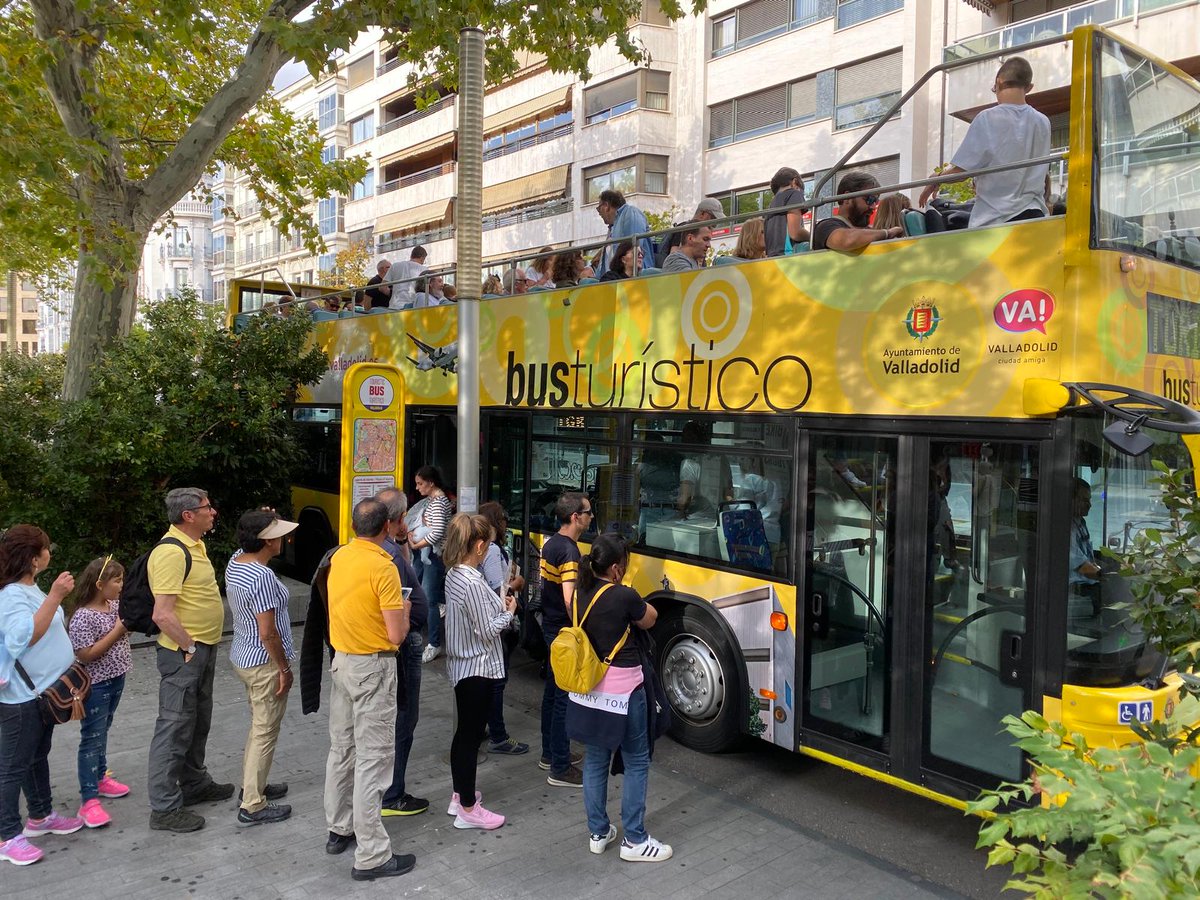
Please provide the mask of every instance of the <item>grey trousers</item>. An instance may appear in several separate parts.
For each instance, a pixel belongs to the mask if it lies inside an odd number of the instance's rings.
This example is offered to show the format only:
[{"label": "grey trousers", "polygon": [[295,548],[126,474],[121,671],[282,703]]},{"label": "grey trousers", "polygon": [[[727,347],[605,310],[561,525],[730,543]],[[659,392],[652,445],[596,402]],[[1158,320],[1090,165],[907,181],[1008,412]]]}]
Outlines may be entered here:
[{"label": "grey trousers", "polygon": [[213,781],[205,766],[206,745],[211,725],[214,680],[217,647],[197,642],[195,656],[185,664],[183,652],[157,647],[156,661],[160,676],[159,711],[150,747],[148,790],[151,810],[163,812],[181,808],[185,794],[197,792]]},{"label": "grey trousers", "polygon": [[330,750],[327,762],[324,805],[329,831],[342,835],[354,834],[356,838],[355,866],[360,869],[374,868],[389,861],[394,853],[381,817],[382,795],[391,782],[395,748],[395,723],[397,712],[397,665],[395,652],[379,655],[357,655],[337,653],[331,665],[332,679],[329,722]]}]

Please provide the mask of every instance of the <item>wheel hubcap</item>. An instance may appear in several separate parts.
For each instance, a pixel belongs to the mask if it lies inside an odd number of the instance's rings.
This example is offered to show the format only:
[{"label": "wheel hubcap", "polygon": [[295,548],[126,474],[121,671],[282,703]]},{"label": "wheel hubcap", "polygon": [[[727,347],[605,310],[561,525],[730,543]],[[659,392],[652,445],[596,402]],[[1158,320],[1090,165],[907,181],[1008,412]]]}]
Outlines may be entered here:
[{"label": "wheel hubcap", "polygon": [[669,647],[664,659],[662,675],[666,692],[674,710],[684,717],[696,721],[712,720],[719,712],[724,701],[724,676],[716,654],[701,640],[688,634],[680,638]]}]

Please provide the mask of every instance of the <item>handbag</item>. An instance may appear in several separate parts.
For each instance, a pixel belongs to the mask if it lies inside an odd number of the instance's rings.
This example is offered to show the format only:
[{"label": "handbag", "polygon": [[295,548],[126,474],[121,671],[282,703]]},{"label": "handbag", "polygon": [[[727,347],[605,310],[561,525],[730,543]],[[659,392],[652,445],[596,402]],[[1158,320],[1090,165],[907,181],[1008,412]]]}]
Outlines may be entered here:
[{"label": "handbag", "polygon": [[[57,679],[38,696],[39,708],[44,722],[49,725],[64,724],[71,721],[83,719],[85,714],[85,703],[90,693],[91,685],[91,678],[83,664],[76,661]],[[14,666],[31,691],[35,690],[32,680],[20,662],[16,661]]]}]

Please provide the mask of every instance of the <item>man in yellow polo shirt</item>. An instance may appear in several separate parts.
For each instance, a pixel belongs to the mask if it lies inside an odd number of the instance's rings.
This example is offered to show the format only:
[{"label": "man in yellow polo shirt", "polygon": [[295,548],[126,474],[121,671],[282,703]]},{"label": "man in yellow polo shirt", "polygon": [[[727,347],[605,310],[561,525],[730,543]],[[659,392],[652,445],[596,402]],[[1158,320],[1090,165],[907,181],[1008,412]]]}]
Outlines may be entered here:
[{"label": "man in yellow polo shirt", "polygon": [[329,727],[331,745],[327,762],[324,803],[329,833],[326,849],[329,854],[342,854],[352,841],[357,843],[351,877],[359,881],[406,874],[416,865],[413,854],[395,855],[381,817],[382,796],[392,779],[397,708],[397,651],[409,631],[409,611],[403,600],[399,571],[382,545],[387,535],[388,514],[385,504],[369,498],[354,505],[351,523],[357,538],[335,552],[330,561],[327,588],[330,643],[334,651]]},{"label": "man in yellow polo shirt", "polygon": [[224,610],[213,568],[201,537],[213,528],[218,514],[205,491],[197,488],[176,488],[167,493],[166,504],[170,527],[147,561],[147,574],[154,601],[153,619],[160,629],[156,661],[160,675],[159,710],[149,756],[150,828],[187,833],[203,827],[205,818],[184,807],[194,804],[231,798],[234,785],[215,783],[205,766],[206,746],[211,724],[216,652],[223,630]]}]

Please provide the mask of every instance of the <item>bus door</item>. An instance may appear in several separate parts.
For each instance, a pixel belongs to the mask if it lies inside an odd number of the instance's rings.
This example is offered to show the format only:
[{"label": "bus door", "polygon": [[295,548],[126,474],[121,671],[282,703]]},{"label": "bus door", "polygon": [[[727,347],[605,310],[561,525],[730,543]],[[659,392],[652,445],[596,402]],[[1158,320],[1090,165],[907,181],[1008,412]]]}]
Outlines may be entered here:
[{"label": "bus door", "polygon": [[447,486],[452,489],[457,489],[457,428],[455,411],[446,409],[410,410],[406,431],[406,449],[404,462],[405,482],[403,486],[408,495],[410,506],[415,505],[421,498],[415,491],[413,481],[416,471],[424,465],[433,465],[439,469]]},{"label": "bus door", "polygon": [[508,515],[510,529],[513,533],[511,552],[528,584],[532,587],[537,571],[537,559],[530,560],[531,549],[528,544],[529,524],[527,520],[527,489],[529,482],[530,416],[517,412],[484,415],[486,443],[484,498],[501,503]]}]

